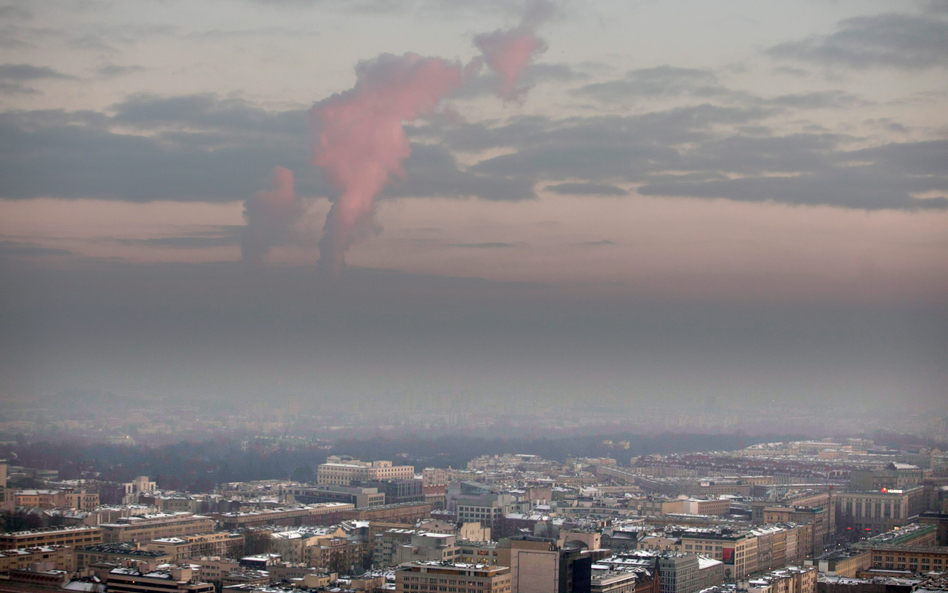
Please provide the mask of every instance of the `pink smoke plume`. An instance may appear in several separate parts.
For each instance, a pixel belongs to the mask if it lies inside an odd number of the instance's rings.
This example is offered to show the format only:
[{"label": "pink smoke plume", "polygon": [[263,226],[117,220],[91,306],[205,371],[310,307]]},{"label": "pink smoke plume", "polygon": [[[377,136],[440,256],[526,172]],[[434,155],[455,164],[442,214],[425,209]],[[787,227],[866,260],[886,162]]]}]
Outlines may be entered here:
[{"label": "pink smoke plume", "polygon": [[306,210],[295,193],[293,172],[277,165],[270,173],[270,188],[259,192],[245,202],[244,215],[247,221],[242,233],[241,240],[242,259],[246,262],[256,265],[263,265],[272,247],[280,244],[285,241],[295,225],[302,217]]},{"label": "pink smoke plume", "polygon": [[371,222],[374,210],[374,199],[393,176],[404,176],[402,164],[410,156],[411,148],[402,124],[433,111],[445,96],[463,84],[464,78],[461,64],[409,53],[402,56],[384,54],[373,60],[359,63],[356,69],[357,79],[354,88],[321,101],[309,111],[314,135],[312,163],[326,171],[330,181],[340,193],[329,211],[320,243],[320,264],[337,273],[344,264],[344,256],[357,229]]},{"label": "pink smoke plume", "polygon": [[500,76],[499,95],[506,101],[520,100],[529,88],[519,85],[524,70],[531,60],[544,52],[547,48],[546,43],[535,34],[534,29],[551,15],[554,9],[553,4],[545,0],[538,0],[528,4],[522,20],[518,27],[506,31],[502,30],[476,35],[473,42],[481,52],[488,67]]}]

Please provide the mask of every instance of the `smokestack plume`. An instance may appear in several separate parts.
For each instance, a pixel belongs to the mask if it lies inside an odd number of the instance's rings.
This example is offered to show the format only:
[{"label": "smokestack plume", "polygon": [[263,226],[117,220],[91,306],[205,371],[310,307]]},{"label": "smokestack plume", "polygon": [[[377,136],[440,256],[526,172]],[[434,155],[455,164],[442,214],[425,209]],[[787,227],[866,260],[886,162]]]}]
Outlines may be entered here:
[{"label": "smokestack plume", "polygon": [[502,30],[476,35],[473,42],[481,52],[488,67],[500,77],[498,93],[506,101],[520,101],[529,88],[520,84],[523,72],[528,64],[547,49],[546,43],[534,33],[536,27],[551,16],[554,10],[552,3],[544,0],[527,3],[524,15],[518,27],[506,31]]},{"label": "smokestack plume", "polygon": [[285,168],[278,166],[273,168],[270,174],[270,186],[268,190],[263,190],[246,200],[244,213],[247,223],[242,232],[241,240],[242,260],[256,266],[264,264],[271,248],[284,242],[288,237],[296,223],[301,219],[305,212],[305,208],[295,193],[293,172]]},{"label": "smokestack plume", "polygon": [[370,224],[373,218],[375,198],[393,176],[404,176],[402,165],[412,152],[402,124],[431,113],[448,94],[463,84],[462,64],[410,53],[400,56],[384,54],[373,60],[361,62],[356,67],[357,81],[353,88],[319,102],[309,111],[314,136],[312,164],[323,168],[338,193],[328,215],[320,243],[320,264],[337,274],[344,264],[344,255],[352,241],[354,232]]}]

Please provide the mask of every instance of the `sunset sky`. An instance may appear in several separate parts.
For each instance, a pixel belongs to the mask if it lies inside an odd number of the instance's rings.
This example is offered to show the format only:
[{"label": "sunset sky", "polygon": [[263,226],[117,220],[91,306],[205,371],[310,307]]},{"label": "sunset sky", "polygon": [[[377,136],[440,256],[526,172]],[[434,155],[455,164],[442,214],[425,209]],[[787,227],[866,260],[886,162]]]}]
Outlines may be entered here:
[{"label": "sunset sky", "polygon": [[[595,394],[625,403],[664,394],[687,400],[711,393],[761,402],[775,392],[808,401],[836,396],[871,402],[894,396],[921,405],[943,403],[948,387],[948,34],[948,1],[870,0],[609,0],[538,2],[495,0],[2,0],[0,12],[0,393],[26,395],[74,388],[219,396],[238,390],[249,396],[283,390],[320,400],[352,393],[368,398],[412,391],[569,398]],[[341,113],[328,108],[373,93],[355,113],[371,134],[402,124],[411,153],[348,232],[336,274],[318,272],[329,207],[344,192],[327,168],[325,136]],[[393,66],[409,52],[433,59],[442,77],[427,106],[398,109],[390,86],[368,87],[388,75],[416,90]],[[513,86],[507,86],[484,44],[494,35],[522,34],[538,41]],[[360,181],[375,161],[352,173]],[[364,141],[351,149],[363,159]]]}]

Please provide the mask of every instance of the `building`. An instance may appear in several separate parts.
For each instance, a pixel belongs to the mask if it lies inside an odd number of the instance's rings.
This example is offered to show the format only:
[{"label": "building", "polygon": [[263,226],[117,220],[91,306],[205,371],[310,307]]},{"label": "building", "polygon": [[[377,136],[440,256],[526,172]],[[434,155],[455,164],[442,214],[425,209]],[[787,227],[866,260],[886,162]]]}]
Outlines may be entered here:
[{"label": "building", "polygon": [[0,534],[0,549],[12,549],[59,546],[77,546],[94,544],[103,542],[103,533],[99,527],[65,527],[61,528],[30,530]]},{"label": "building", "polygon": [[922,546],[895,546],[876,546],[871,550],[872,556],[872,569],[878,569],[908,571],[912,573],[935,571],[939,572],[948,569],[948,547]]},{"label": "building", "polygon": [[140,494],[157,490],[157,484],[147,476],[138,476],[131,482],[123,484],[124,488],[123,504],[134,504],[139,502],[138,498]]},{"label": "building", "polygon": [[8,550],[0,551],[0,573],[8,574],[12,571],[26,569],[37,563],[50,563],[53,569],[73,573],[76,569],[76,560],[72,548],[60,546],[46,547]]},{"label": "building", "polygon": [[498,565],[498,554],[496,542],[486,541],[462,540],[457,541],[457,553],[455,561],[472,564],[477,564]]},{"label": "building", "polygon": [[339,513],[340,520],[369,521],[387,522],[413,524],[420,520],[430,518],[432,509],[429,503],[405,503],[401,504],[388,505],[347,510]]},{"label": "building", "polygon": [[507,567],[444,563],[425,563],[415,562],[398,568],[395,572],[395,591],[402,593],[429,593],[443,591],[474,591],[486,593],[511,593],[511,572]]},{"label": "building", "polygon": [[14,587],[18,586],[43,589],[62,589],[68,580],[69,573],[65,571],[53,568],[53,564],[49,562],[33,564],[27,568],[11,570],[7,576],[5,585]]},{"label": "building", "polygon": [[619,569],[613,566],[593,564],[590,587],[590,593],[636,593],[637,573],[631,570]]},{"label": "building", "polygon": [[400,564],[414,562],[447,562],[456,563],[459,552],[456,543],[456,536],[452,534],[430,533],[424,532],[411,534],[410,542],[395,547],[392,557],[392,564]]},{"label": "building", "polygon": [[699,590],[701,582],[700,573],[700,564],[697,556],[692,554],[674,554],[670,553],[659,556],[657,560],[657,566],[660,582],[660,593],[695,593]]},{"label": "building", "polygon": [[214,584],[202,582],[193,575],[192,569],[188,566],[176,566],[168,568],[151,568],[144,564],[136,568],[128,567],[116,568],[110,571],[106,580],[106,585],[109,593],[215,593]]},{"label": "building", "polygon": [[321,464],[317,467],[317,483],[323,485],[331,485],[348,486],[355,482],[362,482],[388,480],[410,479],[414,477],[414,466],[393,466],[392,461],[380,461],[364,462],[357,460],[342,460],[334,456],[327,463]]},{"label": "building", "polygon": [[703,532],[699,531],[681,534],[681,551],[686,554],[701,554],[723,562],[725,566],[725,573],[727,578],[741,578],[758,571],[758,546],[757,537],[749,533],[735,532]]},{"label": "building", "polygon": [[123,542],[143,542],[172,537],[181,537],[194,534],[212,532],[214,528],[214,520],[210,517],[185,513],[171,513],[169,514],[158,514],[122,519],[114,523],[103,524],[99,526],[102,531],[102,541],[106,543]]},{"label": "building", "polygon": [[171,557],[170,562],[178,562],[187,558],[205,556],[226,556],[230,550],[243,550],[244,540],[243,535],[224,532],[187,535],[180,537],[161,538],[150,541],[144,545],[144,549],[160,552]]},{"label": "building", "polygon": [[461,495],[454,498],[458,523],[476,522],[485,527],[491,528],[492,532],[501,532],[501,525],[506,515],[512,511],[515,501],[513,495],[492,492],[475,495]]},{"label": "building", "polygon": [[720,499],[690,499],[682,501],[682,510],[679,512],[696,515],[725,515],[729,513],[731,508],[731,500],[728,498]]},{"label": "building", "polygon": [[93,564],[102,563],[122,563],[127,561],[140,562],[145,562],[155,565],[172,562],[172,556],[166,553],[154,550],[140,549],[136,544],[127,543],[104,543],[75,547],[76,570],[82,570]]},{"label": "building", "polygon": [[882,469],[853,469],[850,474],[850,490],[866,492],[871,491],[880,491],[884,488],[888,490],[906,490],[914,487],[921,483],[924,476],[922,468],[910,464],[893,462],[888,464]]},{"label": "building", "polygon": [[516,536],[502,539],[497,545],[498,565],[509,567],[511,575],[511,593],[544,593],[548,592],[565,593],[588,591],[591,583],[593,562],[598,558],[606,556],[606,551],[589,551],[578,541],[559,548],[555,539],[526,536]]},{"label": "building", "polygon": [[99,493],[90,493],[83,490],[51,490],[28,489],[15,491],[15,505],[19,506],[44,509],[65,508],[70,508],[82,510],[92,510],[99,506]]},{"label": "building", "polygon": [[721,584],[726,580],[725,565],[721,561],[703,556],[698,556],[699,570],[699,591]]},{"label": "building", "polygon": [[256,527],[279,526],[324,525],[337,523],[343,519],[343,513],[355,509],[352,504],[336,502],[329,502],[302,506],[279,508],[248,512],[217,513],[210,515],[219,522],[222,529],[233,530]]},{"label": "building", "polygon": [[867,550],[840,550],[824,555],[817,559],[817,563],[819,572],[831,576],[836,576],[848,578],[854,578],[859,573],[871,567],[872,563],[871,552]]},{"label": "building", "polygon": [[399,479],[376,481],[370,481],[365,485],[376,488],[380,492],[384,493],[384,501],[388,504],[397,504],[421,502],[426,502],[426,496],[423,487],[423,483],[421,479]]},{"label": "building", "polygon": [[916,521],[920,513],[927,510],[924,505],[925,500],[924,487],[919,486],[908,489],[884,489],[873,492],[844,492],[836,495],[836,523],[837,533],[852,540],[866,534],[880,534]]},{"label": "building", "polygon": [[817,568],[812,566],[800,567],[791,566],[772,571],[740,583],[738,589],[753,593],[816,593],[818,573]]},{"label": "building", "polygon": [[286,501],[305,504],[336,502],[351,504],[357,508],[386,505],[386,493],[374,487],[341,486],[335,485],[318,485],[316,486],[296,486],[285,489],[283,493],[292,495],[292,500]]}]

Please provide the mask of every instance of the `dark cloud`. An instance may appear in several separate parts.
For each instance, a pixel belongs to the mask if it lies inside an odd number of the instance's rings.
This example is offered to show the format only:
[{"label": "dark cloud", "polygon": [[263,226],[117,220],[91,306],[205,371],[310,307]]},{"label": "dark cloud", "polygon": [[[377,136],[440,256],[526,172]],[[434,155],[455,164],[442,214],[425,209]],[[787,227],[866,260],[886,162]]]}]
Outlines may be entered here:
[{"label": "dark cloud", "polygon": [[120,76],[141,72],[147,70],[147,69],[141,66],[132,65],[128,66],[112,64],[107,64],[107,65],[97,68],[96,71],[99,75],[110,78]]},{"label": "dark cloud", "polygon": [[599,240],[597,241],[590,241],[575,243],[572,245],[577,246],[589,247],[592,246],[610,246],[615,245],[615,242],[611,240]]},{"label": "dark cloud", "polygon": [[169,236],[145,238],[111,238],[106,240],[128,246],[144,246],[166,248],[199,249],[232,246],[239,245],[241,230],[245,227],[234,225],[220,225],[210,228],[204,228]]},{"label": "dark cloud", "polygon": [[0,93],[9,94],[39,94],[37,90],[22,83],[47,79],[74,79],[72,77],[49,68],[27,64],[0,64]]},{"label": "dark cloud", "polygon": [[7,240],[0,240],[0,257],[32,257],[55,256],[65,256],[72,255],[71,251],[65,249],[51,248],[28,242],[22,242]]},{"label": "dark cloud", "polygon": [[565,183],[554,185],[548,185],[544,189],[555,193],[569,195],[600,195],[615,196],[628,195],[627,191],[614,185],[588,182],[582,183]]},{"label": "dark cloud", "polygon": [[[310,134],[305,110],[271,112],[237,99],[219,99],[212,95],[193,95],[167,98],[141,94],[112,107],[113,116],[91,112],[39,111],[0,113],[0,175],[6,181],[0,188],[0,197],[11,199],[38,197],[98,197],[140,202],[155,200],[207,201],[212,202],[242,200],[260,189],[274,166],[284,166],[296,172],[299,195],[334,195],[321,173],[309,166]],[[532,180],[463,170],[449,151],[442,147],[415,143],[405,164],[406,178],[388,185],[382,197],[474,197],[491,200],[518,200],[535,198]],[[148,134],[119,133],[137,129]]]},{"label": "dark cloud", "polygon": [[478,249],[502,249],[520,247],[524,245],[523,243],[490,242],[483,242],[479,243],[463,243],[449,244],[448,247]]},{"label": "dark cloud", "polygon": [[[559,63],[532,63],[527,65],[523,71],[520,79],[524,87],[533,87],[546,82],[568,83],[587,79],[588,75],[567,64]],[[451,97],[455,99],[470,99],[487,96],[495,96],[500,82],[500,77],[496,72],[485,71],[455,91]]]},{"label": "dark cloud", "polygon": [[55,112],[0,113],[0,175],[4,180],[0,191],[3,198],[18,199],[44,196],[69,198],[94,197],[141,202],[154,200],[229,201],[242,199],[260,187],[274,164],[300,168],[306,167],[307,145],[302,138],[297,146],[271,139],[221,133],[210,136],[199,134],[197,143],[186,137],[169,140],[159,133],[150,135],[116,133],[108,129],[115,119],[90,117],[80,118],[67,113]]},{"label": "dark cloud", "polygon": [[573,94],[587,96],[609,103],[626,103],[635,98],[642,97],[667,97],[685,95],[705,98],[726,95],[731,92],[719,84],[718,77],[709,70],[681,68],[664,65],[659,67],[631,70],[623,78],[616,80],[589,84],[571,91]]},{"label": "dark cloud", "polygon": [[864,209],[894,208],[899,209],[939,208],[941,200],[919,200],[912,196],[922,193],[948,191],[948,174],[943,165],[948,159],[943,142],[902,143],[857,150],[848,147],[866,139],[817,131],[779,136],[762,121],[782,109],[775,102],[815,108],[820,106],[837,107],[857,99],[847,94],[833,93],[782,96],[751,107],[721,107],[705,105],[625,117],[615,116],[555,120],[537,117],[517,119],[502,125],[461,124],[429,127],[424,133],[440,137],[449,145],[459,150],[515,149],[511,153],[483,160],[470,169],[475,172],[534,182],[562,179],[565,184],[582,183],[605,185],[628,182],[641,184],[641,194],[826,205]]},{"label": "dark cloud", "polygon": [[769,55],[778,58],[820,63],[826,65],[840,65],[858,68],[875,67],[892,67],[909,70],[948,65],[948,22],[938,17],[888,13],[879,15],[851,18],[839,23],[835,32],[827,35],[816,35],[800,40],[784,42],[766,50]]},{"label": "dark cloud", "polygon": [[927,7],[926,7],[929,12],[941,14],[948,14],[948,0],[929,0]]},{"label": "dark cloud", "polygon": [[0,8],[0,19],[15,19],[26,20],[32,18],[33,14],[28,10],[19,5],[2,5]]},{"label": "dark cloud", "polygon": [[475,197],[487,200],[500,201],[516,201],[535,198],[532,181],[521,177],[485,174],[460,169],[453,155],[443,147],[435,145],[413,144],[411,155],[404,165],[406,174],[404,179],[396,179],[383,190],[382,197]]},{"label": "dark cloud", "polygon": [[[820,131],[779,135],[767,123],[767,119],[788,109],[840,108],[860,102],[855,96],[836,90],[757,99],[730,106],[703,104],[629,116],[567,117],[519,116],[503,122],[467,123],[441,117],[406,127],[412,141],[412,154],[405,164],[406,176],[386,186],[381,198],[449,197],[512,201],[535,198],[534,186],[542,182],[552,192],[591,195],[622,195],[621,184],[636,183],[644,194],[831,205],[864,209],[940,207],[940,200],[919,201],[911,196],[948,191],[944,166],[948,159],[944,141],[895,144],[851,150],[858,143],[865,147],[868,140]],[[34,111],[0,113],[0,196],[10,199],[37,197],[103,197],[138,202],[161,199],[215,202],[242,200],[259,190],[273,166],[285,166],[296,173],[298,195],[335,195],[319,171],[308,165],[310,139],[305,110],[269,111],[242,100],[203,95],[164,97],[140,94],[112,107],[112,115],[90,112]],[[460,166],[452,151],[477,152],[504,150],[469,167]],[[225,239],[175,239],[208,243]]]},{"label": "dark cloud", "polygon": [[856,105],[859,101],[857,96],[844,91],[834,90],[783,95],[763,100],[763,103],[771,105],[796,109],[850,108]]}]

